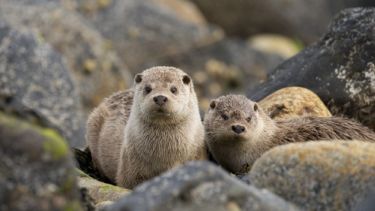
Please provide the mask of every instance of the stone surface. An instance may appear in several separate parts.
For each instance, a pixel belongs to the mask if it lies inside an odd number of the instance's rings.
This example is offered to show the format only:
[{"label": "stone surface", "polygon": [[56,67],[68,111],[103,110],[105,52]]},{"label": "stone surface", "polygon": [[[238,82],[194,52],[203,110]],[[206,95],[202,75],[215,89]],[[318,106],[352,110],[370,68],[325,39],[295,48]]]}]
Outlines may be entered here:
[{"label": "stone surface", "polygon": [[269,80],[258,87],[249,91],[247,96],[257,101],[261,99],[275,91],[288,86],[299,86],[307,88],[316,93],[323,101],[334,115],[339,114],[344,114],[350,118],[354,118],[371,128],[375,130],[375,53],[375,33],[374,29],[375,25],[375,8],[355,8],[345,10],[338,15],[332,23],[328,32],[316,43],[310,46],[294,57],[288,60],[276,68],[275,72],[271,75]]},{"label": "stone surface", "polygon": [[86,21],[80,15],[73,11],[69,11],[65,9],[60,5],[52,2],[41,5],[36,2],[32,4],[16,1],[6,1],[0,3],[0,19],[6,20],[14,27],[24,26],[35,33],[39,39],[50,44],[53,48],[61,54],[65,60],[68,68],[71,72],[76,84],[81,97],[82,103],[87,112],[100,103],[103,98],[119,90],[128,88],[132,82],[132,77],[123,63],[105,39]]},{"label": "stone surface", "polygon": [[33,119],[39,121],[39,124],[54,128],[66,138],[71,146],[82,146],[84,141],[84,123],[81,117],[81,110],[79,98],[73,82],[69,73],[60,55],[38,37],[21,26],[16,28],[4,21],[0,21],[0,109],[8,113],[15,113],[25,118]]},{"label": "stone surface", "polygon": [[332,116],[330,112],[321,100],[316,94],[309,90],[301,87],[288,87],[279,90],[271,94],[260,101],[259,100],[259,104],[268,115],[273,119],[279,120],[292,118],[304,116],[309,116],[328,117]]},{"label": "stone surface", "polygon": [[262,52],[270,54],[276,54],[280,56],[285,59],[287,59],[295,55],[300,51],[301,47],[297,42],[287,37],[279,35],[273,34],[259,34],[261,35],[256,35],[249,38],[248,42],[251,47]]},{"label": "stone surface", "polygon": [[319,0],[307,0],[303,1],[297,0],[264,0],[260,1],[254,0],[216,0],[214,3],[210,0],[191,0],[200,8],[207,19],[212,22],[224,28],[227,34],[238,36],[247,37],[251,35],[262,33],[274,33],[281,34],[304,41],[306,43],[310,43],[316,41],[325,31],[332,17],[343,8],[363,6],[375,6],[374,1],[368,0],[337,0],[333,1]]},{"label": "stone surface", "polygon": [[74,169],[73,161],[67,145],[63,139],[55,132],[51,129],[41,128],[0,113],[0,196],[0,210],[81,210],[80,197],[76,182],[76,175]]},{"label": "stone surface", "polygon": [[294,206],[284,201],[275,195],[265,190],[256,189],[241,182],[214,165],[207,162],[191,162],[179,168],[174,169],[135,188],[133,192],[112,205],[107,209],[112,211],[121,210],[194,210],[214,210],[218,211],[225,210],[232,210],[230,211],[240,210],[298,210]]},{"label": "stone surface", "polygon": [[[122,0],[100,1],[74,0],[69,0],[74,9],[82,14],[101,32],[103,36],[111,41],[114,47],[133,73],[137,73],[143,70],[139,66],[148,61],[154,59],[164,56],[183,52],[192,48],[207,44],[222,37],[222,32],[216,28],[208,25],[191,20],[188,15],[183,15],[182,9],[187,7],[181,2],[175,1],[173,6],[162,0]],[[193,12],[198,14],[198,11]]]},{"label": "stone surface", "polygon": [[99,181],[91,177],[84,173],[85,172],[80,171],[80,175],[78,179],[78,184],[80,188],[82,188],[86,189],[88,194],[92,198],[94,203],[97,204],[108,201],[115,201],[128,194],[130,191],[126,189],[120,187],[105,183]]},{"label": "stone surface", "polygon": [[353,210],[357,203],[363,201],[370,192],[371,188],[375,187],[375,143],[359,142],[361,141],[335,142],[322,141],[320,142],[314,142],[290,144],[274,148],[267,152],[259,159],[254,164],[249,175],[251,183],[257,187],[262,188],[266,188],[292,202],[299,206],[304,210]]},{"label": "stone surface", "polygon": [[263,53],[253,49],[245,41],[234,39],[225,39],[209,45],[191,50],[184,53],[161,59],[149,63],[146,67],[158,65],[170,65],[179,67],[188,72],[193,78],[197,94],[199,97],[202,110],[207,110],[209,105],[209,99],[226,93],[237,92],[244,92],[247,84],[255,88],[261,81],[267,80],[267,74],[275,67],[284,61],[281,57],[274,54]]}]

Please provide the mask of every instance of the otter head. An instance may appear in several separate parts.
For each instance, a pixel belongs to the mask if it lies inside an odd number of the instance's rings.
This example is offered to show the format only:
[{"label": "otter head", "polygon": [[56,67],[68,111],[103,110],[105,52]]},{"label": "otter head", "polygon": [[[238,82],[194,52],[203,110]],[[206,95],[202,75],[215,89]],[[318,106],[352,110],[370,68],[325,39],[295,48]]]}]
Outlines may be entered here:
[{"label": "otter head", "polygon": [[137,110],[145,120],[151,120],[160,119],[153,122],[169,122],[173,120],[178,121],[186,118],[189,114],[188,110],[189,110],[191,96],[193,91],[193,87],[191,79],[186,73],[179,69],[171,67],[159,66],[161,67],[154,67],[146,70],[141,73],[136,75],[134,80],[135,84],[134,91],[135,89],[134,103],[135,107],[132,107]]},{"label": "otter head", "polygon": [[204,121],[205,126],[208,136],[213,140],[230,142],[233,141],[245,141],[253,139],[258,135],[259,131],[263,125],[261,117],[261,111],[258,104],[248,99],[244,96],[238,95],[226,95],[228,96],[223,96],[211,101],[209,110],[206,115]]}]

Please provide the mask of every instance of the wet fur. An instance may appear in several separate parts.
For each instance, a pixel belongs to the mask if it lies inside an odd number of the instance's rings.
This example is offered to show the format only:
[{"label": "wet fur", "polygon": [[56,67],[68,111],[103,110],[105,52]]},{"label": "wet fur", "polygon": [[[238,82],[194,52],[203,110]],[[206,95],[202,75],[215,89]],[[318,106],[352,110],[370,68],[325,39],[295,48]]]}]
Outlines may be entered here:
[{"label": "wet fur", "polygon": [[[240,95],[229,95],[215,99],[215,108],[209,110],[204,119],[204,123],[206,131],[206,141],[209,149],[216,161],[229,171],[238,174],[242,174],[248,172],[255,160],[268,150],[279,145],[290,143],[320,140],[358,140],[375,142],[375,133],[368,128],[363,126],[359,123],[348,119],[336,117],[303,117],[285,120],[274,121],[258,107],[258,111],[254,111],[254,106],[256,103]],[[228,128],[233,124],[240,124],[246,127],[247,132],[238,138]],[[228,121],[224,121],[218,116],[223,113],[232,113],[233,117]],[[243,121],[248,116],[253,117],[250,122]]]}]

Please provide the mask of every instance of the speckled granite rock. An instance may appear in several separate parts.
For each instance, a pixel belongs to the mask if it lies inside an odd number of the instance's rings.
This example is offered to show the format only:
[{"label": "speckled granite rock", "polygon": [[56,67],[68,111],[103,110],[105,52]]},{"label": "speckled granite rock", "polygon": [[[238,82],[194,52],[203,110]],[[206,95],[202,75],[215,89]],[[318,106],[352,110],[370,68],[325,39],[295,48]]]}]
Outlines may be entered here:
[{"label": "speckled granite rock", "polygon": [[15,28],[21,26],[25,26],[36,34],[39,39],[48,43],[63,56],[76,84],[81,97],[82,103],[87,113],[94,107],[99,104],[102,99],[116,91],[123,89],[128,88],[132,82],[132,77],[125,66],[114,51],[109,45],[107,40],[103,39],[99,32],[98,32],[76,12],[67,10],[55,2],[45,3],[41,5],[36,2],[29,5],[23,2],[17,1],[4,1],[0,0],[0,19],[6,20]]},{"label": "speckled granite rock", "polygon": [[84,173],[85,172],[80,171],[80,175],[78,179],[78,183],[79,187],[87,189],[88,193],[91,197],[92,198],[94,203],[97,204],[107,201],[115,201],[126,195],[130,193],[130,190],[125,189],[120,187],[105,183],[99,181],[91,177]]},{"label": "speckled granite rock", "polygon": [[329,30],[318,42],[307,48],[297,55],[276,68],[275,72],[271,76],[269,80],[257,88],[249,91],[248,96],[257,101],[261,99],[275,91],[288,86],[301,86],[310,89],[318,95],[328,107],[333,114],[344,114],[352,118],[358,119],[362,123],[375,130],[375,53],[375,33],[374,29],[375,25],[375,8],[355,8],[342,11],[335,19],[332,23]]},{"label": "speckled granite rock", "polygon": [[60,55],[38,37],[21,27],[14,28],[9,24],[0,20],[0,109],[10,113],[16,113],[23,117],[38,120],[40,124],[56,129],[68,140],[71,146],[82,146],[84,141],[84,122],[82,121],[80,103],[78,95],[72,80],[66,67]]},{"label": "speckled granite rock", "polygon": [[146,66],[164,65],[166,64],[179,67],[189,72],[192,76],[194,80],[197,94],[200,99],[201,109],[208,110],[210,99],[226,93],[237,92],[244,92],[247,86],[256,87],[261,81],[265,81],[269,72],[278,65],[284,61],[281,57],[275,54],[269,54],[260,52],[250,47],[245,41],[234,39],[225,39],[206,46],[190,50],[186,52],[161,59],[151,62]]},{"label": "speckled granite rock", "polygon": [[357,203],[363,200],[373,187],[375,187],[375,143],[369,143],[357,141],[343,142],[315,142],[292,144],[276,147],[269,151],[256,161],[249,175],[251,183],[257,187],[262,188],[266,188],[273,192],[298,205],[305,210],[353,210]]},{"label": "speckled granite rock", "polygon": [[140,211],[153,210],[212,210],[218,211],[225,210],[235,211],[240,210],[298,210],[294,206],[286,202],[272,193],[249,186],[239,181],[214,165],[207,162],[191,162],[179,168],[174,169],[136,187],[134,191],[111,206],[107,209],[112,211],[121,210],[138,210]]},{"label": "speckled granite rock", "polygon": [[0,196],[0,210],[81,210],[80,197],[76,182],[76,175],[74,169],[73,161],[67,145],[61,137],[51,129],[40,128],[6,115],[0,113]]},{"label": "speckled granite rock", "polygon": [[288,87],[279,90],[271,94],[260,101],[259,104],[270,117],[277,120],[293,118],[303,116],[309,116],[328,117],[332,116],[330,112],[321,100],[316,94],[309,90],[301,87]]},{"label": "speckled granite rock", "polygon": [[[113,46],[134,74],[144,70],[138,66],[152,59],[158,58],[167,55],[183,52],[197,46],[205,45],[222,37],[222,32],[216,28],[205,24],[193,21],[187,16],[160,0],[121,0],[99,1],[75,0],[66,0],[79,12],[87,18],[107,39],[111,40]],[[178,5],[183,3],[174,2]],[[177,7],[184,7],[182,4]]]}]

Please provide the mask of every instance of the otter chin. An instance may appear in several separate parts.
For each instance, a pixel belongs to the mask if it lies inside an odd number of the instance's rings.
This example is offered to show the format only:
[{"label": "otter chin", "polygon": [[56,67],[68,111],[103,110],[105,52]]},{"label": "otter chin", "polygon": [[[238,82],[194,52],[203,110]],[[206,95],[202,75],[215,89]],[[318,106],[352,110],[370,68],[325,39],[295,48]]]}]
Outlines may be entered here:
[{"label": "otter chin", "polygon": [[178,68],[161,66],[148,69],[136,75],[134,79],[134,84],[131,89],[117,93],[104,100],[90,115],[87,124],[87,132],[86,139],[96,168],[105,176],[117,185],[128,188],[132,188],[142,182],[160,174],[165,171],[189,161],[206,159],[206,149],[204,141],[204,128],[200,116],[197,99],[191,77]]},{"label": "otter chin", "polygon": [[216,161],[226,169],[231,172],[237,174],[243,174],[249,171],[255,160],[268,150],[274,147],[288,143],[312,141],[317,140],[359,140],[375,142],[375,133],[369,129],[354,121],[348,119],[336,117],[303,117],[280,121],[274,121],[254,102],[242,95],[228,95],[217,98],[211,101],[209,109],[204,118],[205,134],[205,139],[209,150]]}]

